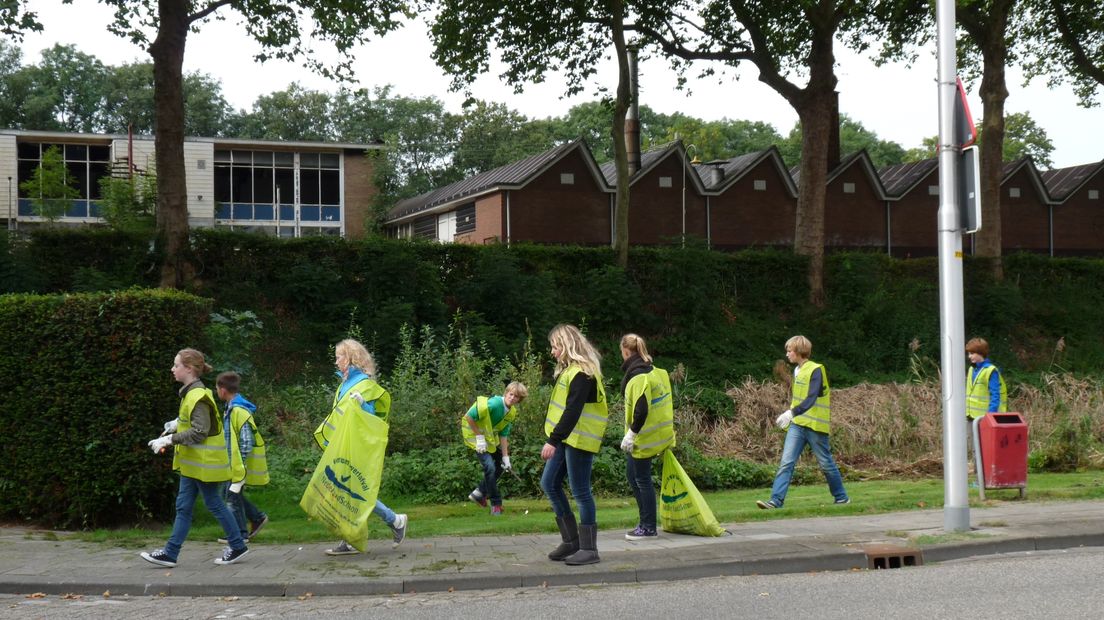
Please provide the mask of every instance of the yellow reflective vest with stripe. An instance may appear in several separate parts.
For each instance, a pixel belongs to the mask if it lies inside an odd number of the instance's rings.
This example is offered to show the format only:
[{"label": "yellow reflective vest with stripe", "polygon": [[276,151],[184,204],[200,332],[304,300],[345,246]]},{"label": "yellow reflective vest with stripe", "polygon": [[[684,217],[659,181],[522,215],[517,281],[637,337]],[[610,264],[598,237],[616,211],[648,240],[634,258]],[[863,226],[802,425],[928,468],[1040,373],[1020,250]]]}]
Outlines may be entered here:
[{"label": "yellow reflective vest with stripe", "polygon": [[[966,413],[970,420],[979,418],[989,413],[990,396],[989,385],[990,377],[997,367],[989,365],[977,372],[975,376],[971,377],[972,369],[967,369],[967,381]],[[1002,374],[997,372],[999,383],[999,411],[1004,412],[1008,410],[1007,401],[1007,388]]]},{"label": "yellow reflective vest with stripe", "polygon": [[[253,416],[245,407],[235,406],[230,410],[231,432],[234,452],[244,468],[244,475],[246,484],[252,486],[262,486],[268,484],[270,479],[267,466],[265,442],[260,434]],[[252,451],[242,459],[238,446],[238,439],[245,423],[250,426],[254,439],[254,446]],[[235,476],[234,480],[239,481],[240,477]]]},{"label": "yellow reflective vest with stripe", "polygon": [[[601,376],[595,376],[597,387],[597,401],[585,403],[578,421],[564,442],[580,450],[598,453],[608,421],[608,411],[604,388]],[[549,402],[545,424],[545,435],[550,437],[566,407],[569,388],[572,380],[582,369],[574,365],[565,369],[558,377]]]},{"label": "yellow reflective vest with stripe", "polygon": [[340,385],[335,392],[332,410],[325,420],[318,426],[314,434],[317,444],[324,449],[340,424],[345,414],[362,412],[360,404],[351,396],[355,393],[360,393],[366,402],[375,401],[375,416],[386,422],[389,413],[391,401],[390,394],[375,381],[369,378],[362,378],[341,396]]},{"label": "yellow reflective vest with stripe", "polygon": [[[517,415],[517,406],[509,408],[501,420],[496,425],[491,423],[491,413],[488,406],[489,401],[488,397],[478,397],[475,406],[479,418],[474,422],[487,442],[487,452],[491,453],[496,452],[499,444],[499,433],[507,426],[513,422]],[[461,420],[461,428],[464,441],[471,449],[476,449],[475,434],[466,420],[470,420],[466,412]]]},{"label": "yellow reflective vest with stripe", "polygon": [[813,406],[801,415],[797,415],[793,418],[792,423],[821,433],[830,434],[830,388],[826,371],[823,366],[810,360],[806,360],[799,368],[795,376],[792,389],[791,409],[798,406],[808,397],[809,385],[814,370],[820,369],[822,381],[822,394],[818,396]]},{"label": "yellow reflective vest with stripe", "polygon": [[630,379],[625,388],[625,425],[627,429],[631,426],[635,404],[643,394],[648,398],[648,413],[644,425],[636,436],[632,454],[634,459],[644,459],[656,456],[669,448],[673,448],[676,442],[673,421],[673,395],[669,375],[665,370],[654,367],[650,372],[637,375]]},{"label": "yellow reflective vest with stripe", "polygon": [[210,407],[212,432],[202,443],[187,445],[175,445],[173,469],[179,471],[181,475],[205,482],[223,482],[231,479],[231,468],[229,455],[225,440],[221,416],[210,389],[197,387],[188,391],[182,398],[178,412],[178,423],[177,432],[182,433],[192,429],[191,416],[197,404],[202,401]]}]

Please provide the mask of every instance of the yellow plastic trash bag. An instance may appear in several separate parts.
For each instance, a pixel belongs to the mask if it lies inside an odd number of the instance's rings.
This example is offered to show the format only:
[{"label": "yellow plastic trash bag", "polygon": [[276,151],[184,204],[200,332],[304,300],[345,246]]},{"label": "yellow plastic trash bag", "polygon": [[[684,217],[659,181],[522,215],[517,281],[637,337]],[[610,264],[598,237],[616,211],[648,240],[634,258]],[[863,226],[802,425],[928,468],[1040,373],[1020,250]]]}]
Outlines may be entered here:
[{"label": "yellow plastic trash bag", "polygon": [[666,450],[663,459],[662,480],[660,500],[660,519],[663,530],[667,532],[714,537],[725,535],[725,531],[719,524],[702,496],[675,457],[671,450]]},{"label": "yellow plastic trash bag", "polygon": [[368,529],[367,521],[375,506],[380,484],[388,433],[388,425],[378,417],[357,411],[343,417],[317,466],[300,502],[300,506],[310,518],[320,520],[334,533],[360,551],[364,551],[367,545]]}]

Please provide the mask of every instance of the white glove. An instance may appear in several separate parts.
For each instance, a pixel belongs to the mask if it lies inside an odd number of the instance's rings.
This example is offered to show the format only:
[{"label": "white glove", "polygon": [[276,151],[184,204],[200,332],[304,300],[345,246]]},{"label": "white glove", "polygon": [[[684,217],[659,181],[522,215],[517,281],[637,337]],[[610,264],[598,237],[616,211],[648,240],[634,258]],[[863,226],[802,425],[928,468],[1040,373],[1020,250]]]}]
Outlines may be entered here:
[{"label": "white glove", "polygon": [[167,448],[172,445],[172,440],[171,436],[162,436],[147,443],[155,454],[160,454]]},{"label": "white glove", "polygon": [[634,448],[636,433],[628,429],[620,445],[621,450],[627,453],[631,453]]},{"label": "white glove", "polygon": [[351,394],[351,398],[352,398],[361,405],[362,405],[366,402],[362,394],[358,392],[354,392]]},{"label": "white glove", "polygon": [[231,493],[240,494],[245,483],[244,480],[237,482],[233,483],[229,486],[229,490]]},{"label": "white glove", "polygon": [[502,463],[503,471],[509,473],[507,472],[512,472],[512,467],[509,456],[502,456]]},{"label": "white glove", "polygon": [[484,435],[475,435],[475,448],[478,453],[485,453],[487,450],[487,443]]},{"label": "white glove", "polygon": [[169,435],[176,432],[178,428],[178,419],[174,419],[164,424],[164,430],[161,436]]},{"label": "white glove", "polygon": [[786,410],[776,419],[775,423],[777,427],[783,430],[786,430],[792,421],[794,416],[793,415],[792,410]]}]

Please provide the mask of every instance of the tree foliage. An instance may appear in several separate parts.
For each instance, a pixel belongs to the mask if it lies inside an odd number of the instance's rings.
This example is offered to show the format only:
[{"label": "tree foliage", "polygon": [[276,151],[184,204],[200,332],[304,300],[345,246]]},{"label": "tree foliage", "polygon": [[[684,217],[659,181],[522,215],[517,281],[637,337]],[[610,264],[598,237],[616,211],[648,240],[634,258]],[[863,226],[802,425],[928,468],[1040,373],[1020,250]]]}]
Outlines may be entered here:
[{"label": "tree foliage", "polygon": [[141,174],[135,174],[132,178],[103,177],[100,181],[100,208],[102,216],[110,227],[123,232],[146,233],[154,231],[154,218],[157,202],[157,189],[156,174],[152,169]]},{"label": "tree foliage", "polygon": [[[1049,169],[1054,165],[1050,155],[1054,149],[1053,144],[1044,129],[1040,127],[1028,113],[1012,113],[1005,116],[1005,133],[1002,148],[1002,156],[1004,161],[1015,161],[1025,157],[1030,157],[1038,167]],[[981,130],[978,137],[979,142],[984,143],[985,131]]]},{"label": "tree foliage", "polygon": [[66,213],[72,200],[77,198],[81,195],[75,186],[76,180],[68,174],[61,151],[55,146],[51,146],[42,155],[40,164],[33,172],[31,177],[20,184],[21,193],[30,196],[32,206],[35,214],[54,222]]},{"label": "tree foliage", "polygon": [[1099,87],[1104,84],[1104,25],[1104,4],[1094,0],[1029,0],[1030,17],[1026,26],[1027,37],[1034,42],[1027,51],[1026,72],[1029,78],[1046,76],[1048,85],[1052,88],[1069,81],[1083,106],[1095,106]]}]

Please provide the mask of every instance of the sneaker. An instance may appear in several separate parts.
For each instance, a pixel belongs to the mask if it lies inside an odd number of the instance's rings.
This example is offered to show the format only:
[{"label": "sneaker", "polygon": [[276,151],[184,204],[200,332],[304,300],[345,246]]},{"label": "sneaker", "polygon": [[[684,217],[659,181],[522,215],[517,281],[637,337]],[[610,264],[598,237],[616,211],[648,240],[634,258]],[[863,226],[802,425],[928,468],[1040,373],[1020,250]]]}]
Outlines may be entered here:
[{"label": "sneaker", "polygon": [[406,514],[398,514],[393,522],[390,526],[393,533],[393,548],[399,546],[404,541],[406,534],[408,519]]},{"label": "sneaker", "polygon": [[[217,542],[221,544],[229,544],[229,540],[225,537],[221,537],[217,539]],[[248,543],[249,541],[249,537],[242,535],[243,542]]]},{"label": "sneaker", "polygon": [[763,501],[760,500],[755,502],[759,509],[775,509],[779,507],[778,505],[773,502],[773,500]]},{"label": "sneaker", "polygon": [[152,552],[141,552],[140,556],[145,560],[153,564],[165,567],[174,567],[178,564],[175,559],[169,557],[163,549],[158,549]]},{"label": "sneaker", "polygon": [[502,516],[503,512],[502,506],[493,506],[491,510],[491,516]]},{"label": "sneaker", "polygon": [[357,554],[359,551],[349,545],[346,541],[342,540],[333,548],[325,550],[326,555],[336,556]]},{"label": "sneaker", "polygon": [[840,505],[844,505],[852,503],[849,497],[841,500],[839,499],[835,500],[834,504]]},{"label": "sneaker", "polygon": [[240,560],[244,555],[248,553],[248,549],[244,547],[238,550],[227,547],[223,552],[222,557],[214,559],[214,563],[220,565],[226,565],[233,564]]},{"label": "sneaker", "polygon": [[487,502],[485,498],[481,492],[477,489],[470,493],[468,497],[471,501],[476,503],[480,506],[485,508],[487,506]]},{"label": "sneaker", "polygon": [[259,522],[251,523],[251,528],[248,534],[247,540],[254,537],[269,521],[269,517],[265,514]]},{"label": "sneaker", "polygon": [[625,534],[625,539],[632,541],[644,540],[649,538],[653,538],[657,537],[657,531],[654,529],[649,529],[639,526]]}]

